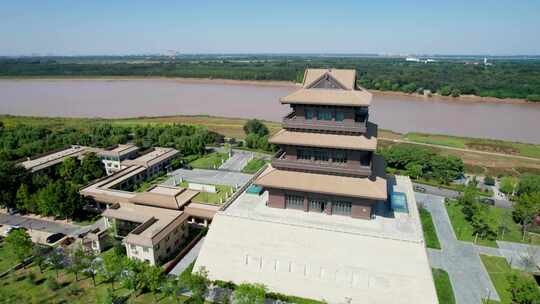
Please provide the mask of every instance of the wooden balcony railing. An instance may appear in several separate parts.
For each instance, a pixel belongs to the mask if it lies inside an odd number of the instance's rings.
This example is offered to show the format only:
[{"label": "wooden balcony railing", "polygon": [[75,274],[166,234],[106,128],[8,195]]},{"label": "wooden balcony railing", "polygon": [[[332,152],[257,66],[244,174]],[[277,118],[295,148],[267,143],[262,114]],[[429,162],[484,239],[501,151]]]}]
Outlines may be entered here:
[{"label": "wooden balcony railing", "polygon": [[294,129],[317,130],[325,131],[342,132],[364,133],[368,130],[366,125],[367,119],[361,122],[352,121],[348,120],[342,121],[331,121],[312,119],[308,120],[303,117],[297,116],[295,112],[293,111],[283,118],[283,127],[287,129]]}]

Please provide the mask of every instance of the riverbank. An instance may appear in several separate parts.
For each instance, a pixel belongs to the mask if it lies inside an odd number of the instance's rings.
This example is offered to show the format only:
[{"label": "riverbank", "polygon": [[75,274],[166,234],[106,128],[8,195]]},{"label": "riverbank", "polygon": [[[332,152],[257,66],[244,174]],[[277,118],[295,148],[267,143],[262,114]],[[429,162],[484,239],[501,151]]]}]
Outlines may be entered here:
[{"label": "riverbank", "polygon": [[[249,85],[263,87],[275,87],[300,88],[301,84],[289,81],[265,80],[241,80],[229,79],[197,78],[170,77],[156,76],[44,76],[0,76],[0,80],[42,80],[46,81],[63,80],[83,81],[88,80],[118,81],[129,80],[166,80],[186,84],[203,84],[226,85]],[[485,97],[474,95],[461,95],[457,97],[447,96],[443,96],[433,92],[431,96],[415,93],[408,93],[397,91],[367,90],[376,96],[395,96],[403,98],[409,98],[417,100],[430,101],[448,101],[464,103],[480,103],[511,104],[538,104],[540,108],[540,102],[532,102],[525,99]]]},{"label": "riverbank", "polygon": [[[527,172],[540,173],[540,145],[519,143],[506,141],[417,133],[409,133],[403,134],[383,129],[379,129],[378,137],[381,149],[390,145],[401,144],[417,145],[424,148],[433,150],[443,155],[452,155],[462,158],[466,165],[466,171],[470,173],[496,176],[501,175],[511,175],[515,176]],[[243,126],[247,120],[242,118],[232,118],[198,115],[183,115],[152,117],[141,117],[114,119],[88,118],[36,117],[0,115],[0,120],[7,127],[12,127],[21,124],[54,128],[72,127],[77,128],[86,128],[97,123],[110,123],[116,125],[132,126],[137,125],[189,124],[202,126],[212,131],[222,134],[227,137],[241,139],[245,137]],[[272,135],[281,130],[281,124],[269,121],[263,121],[268,127]]]}]

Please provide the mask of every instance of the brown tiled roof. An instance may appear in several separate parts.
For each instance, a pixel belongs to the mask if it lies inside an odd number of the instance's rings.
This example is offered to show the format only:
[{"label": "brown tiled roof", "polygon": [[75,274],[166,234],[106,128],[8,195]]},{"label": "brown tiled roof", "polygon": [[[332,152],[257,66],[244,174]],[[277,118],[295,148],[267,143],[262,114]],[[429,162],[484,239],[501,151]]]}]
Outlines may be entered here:
[{"label": "brown tiled roof", "polygon": [[207,204],[191,203],[185,207],[184,212],[190,215],[191,216],[209,219],[212,219],[218,210],[219,210],[220,206],[208,205]]},{"label": "brown tiled roof", "polygon": [[329,175],[291,171],[283,170],[279,170],[270,166],[256,179],[255,184],[265,187],[317,193],[350,197],[356,197],[377,200],[387,200],[387,188],[386,181],[383,177],[363,178]]},{"label": "brown tiled roof", "polygon": [[268,141],[273,144],[279,144],[303,146],[327,148],[334,148],[356,150],[375,151],[377,147],[377,139],[375,136],[357,135],[349,135],[333,134],[308,132],[290,131],[283,128]]},{"label": "brown tiled roof", "polygon": [[[129,199],[129,201],[137,204],[157,207],[171,209],[179,210],[186,204],[190,202],[192,198],[196,196],[199,192],[198,191],[182,188],[175,187],[175,193],[170,193],[154,191],[154,188],[147,192],[136,193],[135,197]],[[164,187],[162,186],[158,186],[155,188]]]},{"label": "brown tiled roof", "polygon": [[350,90],[328,89],[301,89],[279,99],[282,104],[298,104],[321,105],[350,106],[368,106],[371,104],[372,94],[363,90]]},{"label": "brown tiled roof", "polygon": [[343,86],[348,90],[352,90],[355,88],[356,76],[356,70],[352,69],[305,69],[303,87],[306,88],[313,84],[322,78],[326,73],[330,76]]}]

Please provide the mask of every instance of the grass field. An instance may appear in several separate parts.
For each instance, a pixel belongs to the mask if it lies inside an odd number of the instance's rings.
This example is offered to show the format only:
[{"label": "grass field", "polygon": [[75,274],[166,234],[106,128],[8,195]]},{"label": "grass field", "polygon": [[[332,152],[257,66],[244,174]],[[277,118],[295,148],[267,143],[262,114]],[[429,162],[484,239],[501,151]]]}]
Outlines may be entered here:
[{"label": "grass field", "polygon": [[[512,304],[511,295],[509,291],[508,292],[509,284],[507,277],[511,271],[511,269],[505,258],[500,257],[496,257],[484,255],[480,255],[480,257],[501,300],[500,303],[505,304]],[[492,301],[489,303],[497,303],[499,302]]]},{"label": "grass field", "polygon": [[437,269],[433,268],[432,271],[433,276],[436,290],[439,302],[439,304],[455,304],[455,298],[452,286],[447,272],[441,269]]},{"label": "grass field", "polygon": [[426,244],[427,248],[441,249],[439,240],[436,231],[435,227],[432,220],[431,214],[425,208],[420,208],[419,211]]},{"label": "grass field", "polygon": [[0,273],[2,273],[5,271],[6,271],[15,265],[15,264],[12,259],[12,258],[9,257],[5,249],[4,248],[4,242],[2,241],[0,241]]},{"label": "grass field", "polygon": [[[536,238],[526,238],[525,242],[522,239],[521,227],[512,220],[511,210],[509,209],[493,207],[494,206],[488,206],[489,214],[492,219],[499,225],[503,224],[507,227],[504,232],[504,235],[500,230],[496,240],[501,240],[520,243],[531,243],[535,245],[540,245],[540,239]],[[445,205],[452,225],[457,238],[463,241],[474,242],[475,236],[473,233],[473,229],[469,222],[466,220],[461,210],[461,206],[454,202]],[[476,244],[492,247],[497,247],[495,240],[482,239],[479,237]]]},{"label": "grass field", "polygon": [[227,153],[213,152],[212,152],[197,159],[189,163],[193,168],[206,169],[216,169],[229,157]]},{"label": "grass field", "polygon": [[[54,290],[47,287],[46,279],[55,277],[54,271],[49,269],[40,274],[38,267],[32,265],[24,269],[18,270],[1,279],[0,280],[0,303],[72,303],[76,304],[97,303],[101,303],[112,284],[104,282],[98,278],[96,287],[93,287],[92,279],[79,278],[79,282],[75,280],[75,276],[62,271],[59,276],[60,289]],[[115,286],[115,294],[126,299],[126,303],[142,304],[159,303],[176,303],[160,294],[145,293],[137,296],[125,288],[121,288],[119,282]],[[180,297],[180,303],[186,302],[187,297]]]},{"label": "grass field", "polygon": [[516,155],[536,158],[540,159],[540,145],[517,143],[505,141],[485,139],[469,138],[443,135],[439,135],[419,133],[409,133],[404,136],[405,139],[415,142],[446,146],[450,147],[483,151]]},{"label": "grass field", "polygon": [[[204,203],[208,204],[219,205],[226,201],[227,198],[233,193],[234,189],[233,187],[225,185],[214,185],[216,188],[216,193],[203,192],[201,191],[198,195],[193,198],[193,202],[200,203]],[[188,181],[184,181],[179,186],[188,188]]]},{"label": "grass field", "polygon": [[269,161],[262,159],[251,159],[242,170],[242,172],[251,174],[255,173],[262,167],[267,163],[269,162]]}]

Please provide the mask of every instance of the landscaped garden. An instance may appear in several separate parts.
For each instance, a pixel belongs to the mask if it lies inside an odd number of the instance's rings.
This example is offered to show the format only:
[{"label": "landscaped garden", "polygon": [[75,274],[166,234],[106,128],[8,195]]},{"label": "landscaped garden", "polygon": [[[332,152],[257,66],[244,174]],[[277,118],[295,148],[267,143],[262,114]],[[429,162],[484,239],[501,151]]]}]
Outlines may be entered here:
[{"label": "landscaped garden", "polygon": [[201,157],[189,163],[191,167],[195,168],[204,169],[217,169],[225,161],[230,157],[227,153],[213,152],[212,152]]},{"label": "landscaped garden", "polygon": [[8,253],[4,247],[4,242],[0,240],[0,273],[2,273],[6,271],[15,265],[15,260],[11,259]]},{"label": "landscaped garden", "polygon": [[452,285],[449,276],[447,272],[441,269],[432,268],[432,272],[433,276],[439,304],[455,304],[455,298]]},{"label": "landscaped garden", "polygon": [[255,173],[266,164],[269,162],[268,160],[260,159],[257,158],[255,159],[250,160],[242,170],[242,172],[246,173],[251,174]]},{"label": "landscaped garden", "polygon": [[534,234],[527,234],[526,238],[523,239],[521,226],[513,221],[511,209],[500,208],[487,205],[483,205],[485,206],[487,221],[493,223],[496,229],[496,236],[492,239],[485,238],[481,236],[476,237],[476,234],[472,224],[466,219],[461,206],[457,201],[451,201],[445,205],[457,239],[474,243],[476,238],[476,244],[486,246],[497,247],[496,240],[523,243],[531,243],[536,245],[540,245],[540,238]]},{"label": "landscaped garden", "polygon": [[521,272],[517,270],[513,270],[507,262],[505,258],[483,255],[479,255],[501,300],[500,302],[492,301],[488,303],[500,303],[504,304],[519,303],[528,303],[535,304],[540,303],[540,291],[533,278],[529,273]]},{"label": "landscaped garden", "polygon": [[439,240],[438,239],[435,227],[433,223],[431,215],[427,209],[423,208],[419,208],[420,217],[424,234],[424,238],[426,243],[426,247],[436,249],[441,249]]}]

